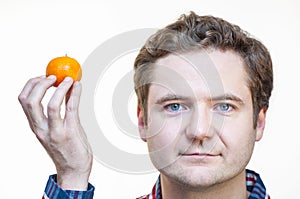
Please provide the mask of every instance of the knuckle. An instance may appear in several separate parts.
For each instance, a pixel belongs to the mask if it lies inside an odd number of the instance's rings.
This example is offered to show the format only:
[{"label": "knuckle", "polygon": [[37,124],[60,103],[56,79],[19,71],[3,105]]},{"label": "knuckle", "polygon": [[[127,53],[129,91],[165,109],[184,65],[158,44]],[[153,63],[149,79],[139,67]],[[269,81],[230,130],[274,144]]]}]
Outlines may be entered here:
[{"label": "knuckle", "polygon": [[19,102],[21,103],[25,102],[25,101],[27,98],[27,96],[23,94],[20,94],[18,97]]},{"label": "knuckle", "polygon": [[66,111],[69,113],[76,113],[77,111],[77,107],[71,106],[66,106]]},{"label": "knuckle", "polygon": [[25,102],[26,107],[31,110],[35,108],[36,106],[36,102],[33,100],[29,100]]},{"label": "knuckle", "polygon": [[49,102],[48,106],[47,107],[49,113],[55,113],[59,111],[60,111],[60,106],[57,105],[57,104]]}]

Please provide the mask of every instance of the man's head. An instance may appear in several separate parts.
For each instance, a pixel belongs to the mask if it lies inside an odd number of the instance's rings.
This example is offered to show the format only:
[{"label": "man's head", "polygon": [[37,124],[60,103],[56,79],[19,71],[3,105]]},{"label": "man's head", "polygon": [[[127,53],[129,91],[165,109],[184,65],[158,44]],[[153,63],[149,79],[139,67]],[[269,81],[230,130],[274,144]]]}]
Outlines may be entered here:
[{"label": "man's head", "polygon": [[247,74],[247,82],[251,93],[253,104],[253,125],[256,126],[257,117],[260,110],[267,109],[273,86],[273,75],[271,58],[269,52],[263,44],[238,27],[222,19],[211,16],[199,16],[192,12],[190,15],[183,15],[174,23],[160,30],[151,37],[150,37],[137,56],[134,64],[135,74],[134,80],[135,84],[135,88],[138,98],[139,107],[144,113],[145,125],[147,125],[147,107],[148,93],[151,80],[151,65],[161,58],[173,53],[179,53],[192,51],[198,49],[215,49],[223,51],[231,50],[239,55],[242,59],[244,63],[244,69]]},{"label": "man's head", "polygon": [[273,85],[272,62],[268,51],[259,41],[251,37],[237,26],[231,24],[221,19],[210,16],[199,16],[192,13],[188,16],[183,15],[178,21],[160,30],[151,37],[140,51],[135,61],[135,87],[138,98],[139,108],[138,117],[140,134],[143,140],[147,141],[150,157],[155,167],[160,171],[162,180],[176,183],[197,190],[203,189],[239,178],[244,180],[243,172],[251,157],[255,142],[261,139],[264,129],[266,112]]}]

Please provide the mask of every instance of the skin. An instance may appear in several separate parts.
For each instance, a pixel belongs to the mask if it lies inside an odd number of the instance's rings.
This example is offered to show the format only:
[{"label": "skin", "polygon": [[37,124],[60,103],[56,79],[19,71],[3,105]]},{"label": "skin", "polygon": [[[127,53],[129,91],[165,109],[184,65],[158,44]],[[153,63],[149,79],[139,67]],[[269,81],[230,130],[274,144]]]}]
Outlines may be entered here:
[{"label": "skin", "polygon": [[[208,198],[212,199],[223,198],[239,199],[248,197],[245,181],[245,168],[251,157],[255,142],[261,139],[265,124],[266,110],[262,109],[259,114],[256,130],[253,126],[253,113],[251,93],[247,85],[243,61],[238,55],[231,51],[211,50],[207,52],[201,50],[178,55],[171,54],[156,61],[155,80],[149,90],[147,126],[143,124],[144,113],[140,111],[138,116],[140,133],[143,140],[147,142],[151,160],[161,174],[162,198]],[[201,75],[208,71],[210,75],[217,72],[222,83],[221,87],[215,83],[216,76]]]},{"label": "skin", "polygon": [[[31,129],[54,162],[57,172],[57,184],[63,189],[86,190],[88,185],[88,179],[91,171],[93,158],[91,150],[86,138],[85,132],[80,124],[78,112],[79,101],[81,92],[81,85],[78,81],[74,83],[72,79],[68,77],[60,84],[53,94],[47,105],[47,114],[43,112],[44,108],[41,102],[47,90],[54,84],[56,80],[55,76],[50,76],[48,77],[37,77],[28,81],[21,92],[18,98],[27,117]],[[65,97],[66,101],[65,110],[65,115],[61,118],[60,110]]]}]

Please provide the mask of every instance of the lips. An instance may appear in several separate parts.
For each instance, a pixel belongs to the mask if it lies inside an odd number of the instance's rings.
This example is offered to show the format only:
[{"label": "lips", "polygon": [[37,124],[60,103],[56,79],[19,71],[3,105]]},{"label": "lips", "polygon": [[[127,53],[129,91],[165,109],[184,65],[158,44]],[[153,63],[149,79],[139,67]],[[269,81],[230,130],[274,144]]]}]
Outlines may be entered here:
[{"label": "lips", "polygon": [[215,163],[221,160],[221,158],[220,160],[221,154],[215,153],[206,153],[192,152],[188,152],[190,153],[186,153],[180,154],[180,160],[189,165],[191,165],[190,164],[194,166],[207,165],[205,164]]},{"label": "lips", "polygon": [[201,153],[196,152],[192,153],[184,153],[179,155],[184,156],[199,157],[212,157],[219,156],[219,154],[204,153]]}]

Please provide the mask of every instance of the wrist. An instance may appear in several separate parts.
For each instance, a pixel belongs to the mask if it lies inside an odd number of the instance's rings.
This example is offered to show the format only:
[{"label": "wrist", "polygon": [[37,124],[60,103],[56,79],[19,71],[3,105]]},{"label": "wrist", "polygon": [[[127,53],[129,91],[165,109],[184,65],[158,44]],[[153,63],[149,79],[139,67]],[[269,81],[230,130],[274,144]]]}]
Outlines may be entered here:
[{"label": "wrist", "polygon": [[70,190],[85,191],[88,189],[88,185],[89,173],[87,174],[81,174],[76,173],[72,174],[65,174],[63,175],[57,174],[57,183],[62,189],[66,190]]}]

